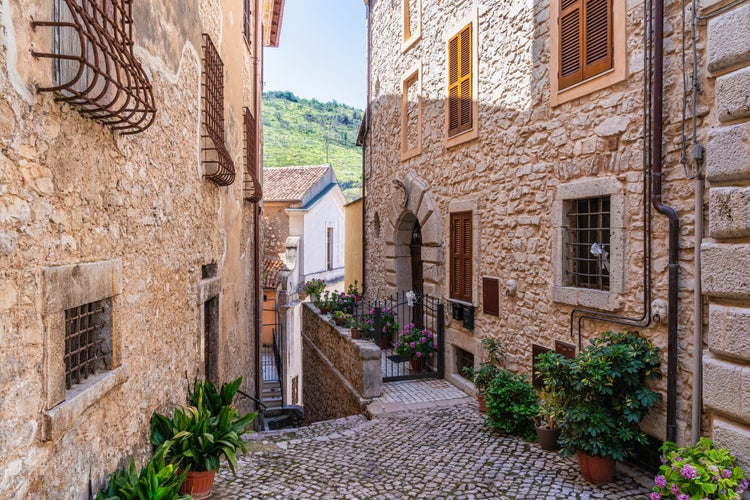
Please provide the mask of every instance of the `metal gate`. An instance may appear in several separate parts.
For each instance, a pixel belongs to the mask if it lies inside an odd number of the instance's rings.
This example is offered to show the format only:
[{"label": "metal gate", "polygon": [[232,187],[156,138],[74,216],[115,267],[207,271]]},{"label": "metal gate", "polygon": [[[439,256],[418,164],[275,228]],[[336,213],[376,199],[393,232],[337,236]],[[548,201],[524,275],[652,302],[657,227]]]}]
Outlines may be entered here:
[{"label": "metal gate", "polygon": [[[427,378],[444,378],[445,341],[444,336],[444,306],[440,299],[419,293],[411,292],[399,292],[396,296],[387,299],[361,303],[357,313],[357,322],[363,326],[362,335],[381,347],[381,364],[384,381],[390,381]],[[412,366],[411,360],[397,353],[398,337],[410,324],[421,330],[427,330],[433,334],[437,345],[435,356],[423,359],[421,369]]]}]

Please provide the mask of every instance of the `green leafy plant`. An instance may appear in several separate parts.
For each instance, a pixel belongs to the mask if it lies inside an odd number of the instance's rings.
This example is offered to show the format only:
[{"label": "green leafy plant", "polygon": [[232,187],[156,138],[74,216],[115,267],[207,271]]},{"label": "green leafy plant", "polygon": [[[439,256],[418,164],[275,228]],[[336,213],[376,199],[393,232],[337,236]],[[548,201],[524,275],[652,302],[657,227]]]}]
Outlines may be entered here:
[{"label": "green leafy plant", "polygon": [[562,398],[568,402],[561,428],[560,442],[563,457],[579,451],[591,456],[610,457],[616,460],[622,460],[632,453],[635,443],[646,443],[646,435],[639,429],[639,422],[662,396],[646,386],[648,380],[661,377],[658,349],[636,332],[617,332],[607,331],[596,338],[572,360],[556,359],[555,375]]},{"label": "green leafy plant", "polygon": [[434,357],[437,345],[437,339],[435,334],[429,329],[421,329],[410,323],[405,328],[404,332],[400,333],[398,341],[396,345],[396,353],[407,358],[418,358],[429,359]]},{"label": "green leafy plant", "polygon": [[654,480],[655,486],[650,496],[651,500],[673,499],[680,500],[700,499],[709,500],[719,500],[739,499],[749,486],[741,467],[737,466],[737,457],[725,448],[716,448],[711,439],[701,438],[695,447],[678,448],[675,443],[667,442],[661,447],[663,464]]},{"label": "green leafy plant", "polygon": [[536,369],[543,382],[543,388],[539,391],[538,414],[533,418],[537,427],[553,430],[558,429],[564,417],[571,394],[569,372],[567,366],[568,360],[559,354],[552,351],[538,355],[536,363]]},{"label": "green leafy plant", "polygon": [[238,379],[222,386],[218,392],[210,381],[196,382],[193,389],[189,391],[188,398],[190,405],[175,409],[172,419],[159,413],[153,413],[151,421],[151,442],[157,449],[169,443],[170,448],[166,456],[168,460],[179,463],[184,467],[188,466],[195,471],[205,471],[218,470],[223,455],[234,475],[237,462],[237,449],[244,453],[247,449],[241,436],[250,431],[257,413],[240,414],[232,404],[234,396],[238,390],[242,379]]},{"label": "green leafy plant", "polygon": [[324,290],[326,285],[324,281],[320,279],[314,278],[305,282],[300,288],[303,293],[312,297],[319,297]]},{"label": "green leafy plant", "polygon": [[463,373],[472,380],[476,389],[481,393],[485,392],[488,386],[501,370],[493,364],[482,363],[479,369],[475,369],[472,367],[466,367],[463,369]]},{"label": "green leafy plant", "polygon": [[486,354],[485,359],[482,363],[482,365],[491,365],[499,368],[503,365],[502,358],[502,354],[503,344],[497,340],[491,337],[485,337],[480,341]]},{"label": "green leafy plant", "polygon": [[347,289],[347,294],[353,296],[359,302],[362,298],[362,292],[359,288],[359,284],[357,280],[355,280]]},{"label": "green leafy plant", "polygon": [[[390,337],[393,334],[397,333],[399,329],[399,325],[397,321],[396,316],[391,310],[383,309],[380,313],[380,323],[381,335]],[[375,309],[371,308],[368,315],[363,318],[363,327],[369,331],[374,331],[375,327]]]},{"label": "green leafy plant", "polygon": [[153,456],[145,466],[138,470],[131,456],[129,466],[117,470],[111,475],[107,487],[97,494],[97,500],[167,500],[190,499],[191,495],[179,495],[178,491],[187,474],[187,470],[178,473],[178,465],[166,462],[165,455],[169,450],[171,443],[157,449]]},{"label": "green leafy plant", "polygon": [[504,433],[518,436],[528,441],[533,441],[536,437],[536,432],[531,418],[538,412],[536,395],[532,386],[524,375],[516,374],[501,368],[486,388],[487,421],[490,426]]},{"label": "green leafy plant", "polygon": [[331,313],[331,318],[335,323],[337,325],[342,326],[346,324],[346,322],[352,318],[352,315],[340,310],[336,310]]}]

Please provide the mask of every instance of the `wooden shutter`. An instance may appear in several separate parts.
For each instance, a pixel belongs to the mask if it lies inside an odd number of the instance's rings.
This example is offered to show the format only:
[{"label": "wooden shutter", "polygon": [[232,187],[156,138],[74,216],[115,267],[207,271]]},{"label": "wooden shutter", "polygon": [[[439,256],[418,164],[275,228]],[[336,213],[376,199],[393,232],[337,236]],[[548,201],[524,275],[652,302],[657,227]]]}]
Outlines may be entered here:
[{"label": "wooden shutter", "polygon": [[560,0],[560,18],[559,22],[560,40],[560,70],[558,76],[560,90],[610,69],[613,63],[612,20],[612,0]]},{"label": "wooden shutter", "polygon": [[472,216],[471,212],[465,212],[461,213],[451,214],[451,261],[450,284],[450,292],[451,298],[468,302],[472,302]]},{"label": "wooden shutter", "polygon": [[473,82],[472,25],[470,24],[449,40],[448,45],[448,133],[450,137],[473,128],[473,101],[472,90]]}]

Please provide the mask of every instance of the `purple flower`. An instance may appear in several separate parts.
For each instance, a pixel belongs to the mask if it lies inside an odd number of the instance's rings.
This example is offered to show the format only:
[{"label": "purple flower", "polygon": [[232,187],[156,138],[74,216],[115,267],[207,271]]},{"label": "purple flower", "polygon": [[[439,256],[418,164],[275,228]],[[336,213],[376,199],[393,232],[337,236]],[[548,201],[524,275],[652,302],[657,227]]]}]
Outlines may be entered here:
[{"label": "purple flower", "polygon": [[660,456],[660,461],[663,465],[664,464],[668,463],[667,459],[664,456]]},{"label": "purple flower", "polygon": [[697,477],[697,474],[695,468],[694,468],[689,464],[685,464],[685,465],[680,471],[680,473],[684,478],[689,479],[693,479]]},{"label": "purple flower", "polygon": [[717,466],[715,465],[711,465],[707,467],[707,471],[710,473],[715,475],[719,473],[719,470]]},{"label": "purple flower", "polygon": [[417,358],[421,358],[422,354],[421,352],[417,351],[415,354]]},{"label": "purple flower", "polygon": [[690,500],[690,496],[685,494],[681,494],[677,495],[677,500]]},{"label": "purple flower", "polygon": [[680,492],[679,486],[676,484],[672,484],[670,490],[673,495],[678,495]]},{"label": "purple flower", "polygon": [[427,337],[429,338],[433,338],[433,333],[429,331],[427,333]]},{"label": "purple flower", "polygon": [[414,342],[410,342],[409,346],[413,349],[416,348],[416,343]]},{"label": "purple flower", "polygon": [[382,329],[382,333],[386,333],[387,331],[386,327],[383,327]]},{"label": "purple flower", "polygon": [[664,476],[660,475],[658,475],[654,478],[654,482],[657,487],[662,488],[666,487],[667,482]]},{"label": "purple flower", "polygon": [[725,478],[730,478],[732,475],[732,471],[728,469],[725,468],[722,472],[722,476]]},{"label": "purple flower", "polygon": [[431,358],[433,357],[433,353],[431,351],[429,354],[430,359]]},{"label": "purple flower", "polygon": [[426,344],[427,339],[425,337],[421,337],[420,339],[420,343],[424,344],[425,342]]},{"label": "purple flower", "polygon": [[650,500],[660,500],[662,499],[662,495],[660,493],[656,492],[652,492],[649,496]]},{"label": "purple flower", "polygon": [[748,488],[749,484],[747,480],[746,479],[742,479],[738,484],[737,493],[740,494],[744,493]]}]

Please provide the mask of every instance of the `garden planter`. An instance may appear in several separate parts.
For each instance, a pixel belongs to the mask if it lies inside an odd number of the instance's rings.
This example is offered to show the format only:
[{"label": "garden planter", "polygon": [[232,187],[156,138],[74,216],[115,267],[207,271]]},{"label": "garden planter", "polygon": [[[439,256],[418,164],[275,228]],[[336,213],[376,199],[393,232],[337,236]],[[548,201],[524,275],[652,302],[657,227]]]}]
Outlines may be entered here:
[{"label": "garden planter", "polygon": [[211,489],[213,484],[216,471],[192,471],[188,471],[187,476],[180,489],[180,494],[190,494],[195,500],[199,500],[209,498]]},{"label": "garden planter", "polygon": [[321,314],[327,314],[329,312],[329,308],[324,306],[321,306],[319,309]]},{"label": "garden planter", "polygon": [[590,456],[578,450],[577,455],[580,468],[585,480],[598,485],[606,484],[612,482],[615,468],[615,460],[611,457],[606,457]]},{"label": "garden planter", "polygon": [[361,339],[362,329],[358,328],[351,328],[350,330],[352,339]]},{"label": "garden planter", "polygon": [[342,326],[345,324],[346,320],[345,318],[336,318],[334,321],[337,326]]},{"label": "garden planter", "polygon": [[384,349],[387,349],[389,346],[389,336],[385,335],[382,335],[380,339],[380,347]]},{"label": "garden planter", "polygon": [[419,373],[422,372],[423,366],[423,359],[421,358],[413,357],[409,359],[410,363],[410,368],[411,372],[415,373]]},{"label": "garden planter", "polygon": [[477,393],[477,399],[479,407],[479,411],[482,412],[486,413],[487,409],[486,404],[486,400],[485,393],[482,391],[478,392]]},{"label": "garden planter", "polygon": [[559,449],[558,440],[560,433],[560,429],[551,429],[544,427],[536,427],[536,431],[539,442],[542,449],[552,451]]}]

